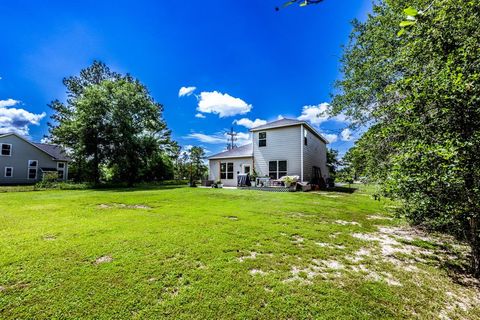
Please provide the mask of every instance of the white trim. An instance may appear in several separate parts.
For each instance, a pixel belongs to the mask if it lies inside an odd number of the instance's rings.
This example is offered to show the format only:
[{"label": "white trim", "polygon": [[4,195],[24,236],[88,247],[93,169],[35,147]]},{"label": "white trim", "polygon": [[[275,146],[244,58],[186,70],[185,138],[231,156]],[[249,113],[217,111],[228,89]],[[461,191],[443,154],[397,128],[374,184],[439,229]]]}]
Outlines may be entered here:
[{"label": "white trim", "polygon": [[[62,172],[63,174],[63,178],[62,176],[61,180],[65,180],[66,167],[66,163],[64,162],[57,162],[57,172]],[[58,165],[63,164],[63,168],[58,167],[60,166]],[[58,179],[60,179],[59,177]]]},{"label": "white trim", "polygon": [[243,156],[235,156],[219,157],[213,157],[207,159],[209,160],[218,160],[227,159],[244,158],[251,158],[254,156],[252,155],[247,155]]},{"label": "white trim", "polygon": [[[4,177],[7,178],[12,178],[13,176],[14,168],[12,167],[5,167],[4,170]],[[11,175],[9,176],[6,175],[7,169],[11,169]]]},{"label": "white trim", "polygon": [[[28,160],[27,163],[27,179],[30,180],[36,180],[38,176],[38,164],[39,166],[38,160]],[[35,169],[35,178],[30,178],[30,171],[31,169]],[[31,167],[30,162],[34,162],[32,161],[36,161],[36,166],[32,166]]]},{"label": "white trim", "polygon": [[[270,176],[270,162],[276,162],[276,174],[277,178],[275,179],[280,179],[281,177],[279,174],[279,172],[286,172],[286,175],[288,175],[289,171],[289,161],[285,159],[281,159],[279,160],[269,160],[267,161],[268,169],[268,176]],[[287,166],[286,167],[286,171],[280,171],[279,168],[279,162],[282,162],[280,161],[285,161]]]},{"label": "white trim", "polygon": [[304,133],[304,129],[305,131],[303,124],[301,125],[300,136],[300,144],[301,148],[300,157],[300,182],[303,182],[304,170],[304,138],[305,140]]},{"label": "white trim", "polygon": [[[12,144],[6,143],[0,143],[0,156],[9,157],[13,156],[12,155],[12,151],[13,147]],[[3,148],[3,145],[9,145],[10,147],[10,154],[8,155],[4,155],[1,153]]]},{"label": "white trim", "polygon": [[[233,162],[225,162],[219,161],[220,163],[220,176],[219,180],[235,180],[235,163]],[[224,165],[225,163],[225,178],[223,179],[221,178],[222,174],[221,168],[223,163]],[[232,171],[228,171],[228,164],[232,164]],[[232,174],[232,179],[229,179],[227,174],[231,172]]]}]

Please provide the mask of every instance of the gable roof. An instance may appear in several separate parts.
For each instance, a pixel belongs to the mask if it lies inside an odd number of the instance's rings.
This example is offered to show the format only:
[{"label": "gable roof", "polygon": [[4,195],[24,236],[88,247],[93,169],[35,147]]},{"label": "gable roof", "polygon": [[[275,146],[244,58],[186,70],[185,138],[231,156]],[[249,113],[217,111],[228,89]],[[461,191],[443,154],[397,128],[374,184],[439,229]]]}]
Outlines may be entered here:
[{"label": "gable roof", "polygon": [[308,122],[295,119],[292,119],[285,118],[270,122],[264,125],[258,126],[250,129],[251,132],[270,129],[277,128],[292,126],[303,125],[308,128],[311,132],[321,140],[327,144],[329,143],[316,129],[311,126]]},{"label": "gable roof", "polygon": [[17,137],[21,139],[35,147],[41,151],[47,154],[53,158],[54,160],[63,161],[71,161],[71,160],[67,155],[64,150],[61,146],[49,144],[35,143],[31,142],[25,138],[15,133],[8,133],[6,134],[2,134],[1,133],[0,138],[12,135]]},{"label": "gable roof", "polygon": [[252,143],[250,143],[245,145],[213,155],[207,158],[210,159],[234,158],[251,157],[253,156],[253,147]]},{"label": "gable roof", "polygon": [[302,121],[294,119],[283,118],[278,120],[267,123],[266,124],[251,128],[250,132],[251,131],[256,131],[260,130],[269,129],[287,126],[299,125],[304,123],[304,121]]}]

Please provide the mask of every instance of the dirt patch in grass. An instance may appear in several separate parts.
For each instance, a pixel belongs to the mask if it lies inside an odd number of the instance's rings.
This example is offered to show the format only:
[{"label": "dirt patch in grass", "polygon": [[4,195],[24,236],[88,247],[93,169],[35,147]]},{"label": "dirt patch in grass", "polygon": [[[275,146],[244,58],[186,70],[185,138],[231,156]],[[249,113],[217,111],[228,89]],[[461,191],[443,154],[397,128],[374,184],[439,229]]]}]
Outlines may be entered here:
[{"label": "dirt patch in grass", "polygon": [[94,264],[97,265],[105,263],[109,263],[113,261],[113,258],[109,255],[104,255],[106,256],[102,256],[98,258],[94,261]]},{"label": "dirt patch in grass", "polygon": [[365,218],[368,220],[393,220],[393,218],[391,217],[379,215],[370,215]]},{"label": "dirt patch in grass", "polygon": [[349,221],[339,220],[335,220],[334,222],[335,224],[344,225],[344,226],[347,225],[355,225],[360,226],[360,223],[359,223],[355,221]]},{"label": "dirt patch in grass", "polygon": [[237,221],[238,219],[238,217],[234,216],[226,216],[226,218],[230,220]]},{"label": "dirt patch in grass", "polygon": [[257,252],[252,251],[249,255],[240,257],[239,256],[238,261],[243,262],[248,259],[256,259],[256,258],[258,254]]},{"label": "dirt patch in grass", "polygon": [[299,244],[303,243],[305,239],[299,235],[293,235],[292,238],[291,242],[295,244]]},{"label": "dirt patch in grass", "polygon": [[[346,258],[355,263],[370,259],[370,266],[358,265],[351,267],[354,269],[365,274],[367,278],[376,281],[381,278],[388,284],[396,286],[403,285],[394,278],[391,273],[375,270],[382,268],[381,263],[388,263],[398,270],[410,273],[413,281],[425,281],[419,274],[428,272],[423,269],[429,265],[440,269],[445,261],[466,261],[469,250],[467,246],[456,243],[454,239],[444,235],[440,236],[428,234],[419,229],[408,227],[379,227],[377,232],[371,233],[356,233],[351,236],[369,242],[373,245],[372,249],[361,248],[354,255]],[[444,280],[435,284],[440,292],[445,292],[444,307],[438,316],[442,319],[448,319],[457,317],[457,312],[467,312],[480,304],[480,281],[465,274],[455,274],[455,282],[462,285],[450,287]],[[448,249],[454,247],[454,251]]]},{"label": "dirt patch in grass", "polygon": [[53,241],[57,239],[58,238],[54,235],[52,235],[48,234],[50,235],[45,235],[43,236],[43,240],[48,241]]},{"label": "dirt patch in grass", "polygon": [[252,269],[248,272],[252,275],[258,275],[262,276],[267,274],[268,273],[259,269]]},{"label": "dirt patch in grass", "polygon": [[112,209],[116,208],[129,209],[151,209],[151,207],[141,204],[132,204],[114,203],[110,203],[108,204],[100,204],[99,203],[98,208],[103,209]]},{"label": "dirt patch in grass", "polygon": [[315,244],[319,246],[324,248],[339,249],[341,250],[345,249],[345,246],[341,245],[334,244],[330,243],[319,242],[315,242]]}]

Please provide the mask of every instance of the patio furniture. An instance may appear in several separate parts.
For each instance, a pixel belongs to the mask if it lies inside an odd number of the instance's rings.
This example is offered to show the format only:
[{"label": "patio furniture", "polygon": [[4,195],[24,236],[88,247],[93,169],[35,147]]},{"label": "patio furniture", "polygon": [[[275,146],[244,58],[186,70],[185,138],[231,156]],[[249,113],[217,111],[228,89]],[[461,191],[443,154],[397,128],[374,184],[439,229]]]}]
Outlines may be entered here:
[{"label": "patio furniture", "polygon": [[257,177],[256,182],[256,186],[259,187],[267,187],[271,186],[271,178],[269,177]]},{"label": "patio furniture", "polygon": [[249,174],[248,174],[244,173],[246,174],[238,174],[237,177],[237,186],[240,187],[250,186],[251,185],[250,182]]}]

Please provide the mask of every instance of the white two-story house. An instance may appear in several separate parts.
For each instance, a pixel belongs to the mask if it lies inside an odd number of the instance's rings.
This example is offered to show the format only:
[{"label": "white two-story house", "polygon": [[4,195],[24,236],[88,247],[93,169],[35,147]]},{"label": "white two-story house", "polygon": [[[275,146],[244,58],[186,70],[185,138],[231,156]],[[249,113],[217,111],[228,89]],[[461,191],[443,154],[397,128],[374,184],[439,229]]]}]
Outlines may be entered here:
[{"label": "white two-story house", "polygon": [[299,176],[301,182],[309,182],[321,176],[325,181],[328,177],[327,158],[327,146],[328,141],[307,122],[291,119],[281,119],[251,129],[251,143],[209,157],[209,180],[220,181],[226,186],[236,186],[238,173],[253,173],[254,169],[258,176],[268,176],[272,179],[279,179],[283,176]]}]

